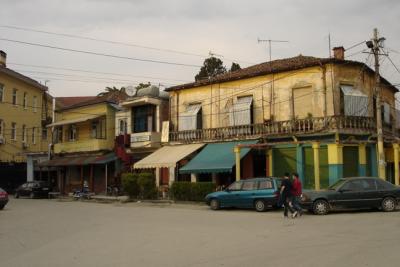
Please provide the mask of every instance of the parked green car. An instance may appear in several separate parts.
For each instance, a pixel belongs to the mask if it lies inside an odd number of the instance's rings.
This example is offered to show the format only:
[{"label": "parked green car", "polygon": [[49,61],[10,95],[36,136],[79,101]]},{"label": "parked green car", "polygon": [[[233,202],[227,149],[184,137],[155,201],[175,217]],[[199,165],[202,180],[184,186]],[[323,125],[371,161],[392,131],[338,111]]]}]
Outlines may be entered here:
[{"label": "parked green car", "polygon": [[282,179],[275,177],[268,177],[264,178],[255,178],[237,181],[228,186],[224,191],[215,192],[208,194],[205,198],[206,203],[214,210],[231,207],[237,208],[254,209],[260,212],[264,211],[268,208],[273,208],[277,207],[279,196],[279,190]]}]

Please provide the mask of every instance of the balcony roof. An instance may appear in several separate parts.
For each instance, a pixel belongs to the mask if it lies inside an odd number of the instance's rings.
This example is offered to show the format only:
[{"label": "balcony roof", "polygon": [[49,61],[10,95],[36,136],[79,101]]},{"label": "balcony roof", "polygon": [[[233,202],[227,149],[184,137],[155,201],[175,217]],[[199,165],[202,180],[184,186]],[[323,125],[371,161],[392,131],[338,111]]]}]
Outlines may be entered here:
[{"label": "balcony roof", "polygon": [[51,127],[64,125],[77,123],[86,121],[98,118],[102,116],[106,116],[106,114],[104,112],[103,114],[89,115],[83,117],[75,118],[77,119],[62,120],[48,125],[47,127]]}]

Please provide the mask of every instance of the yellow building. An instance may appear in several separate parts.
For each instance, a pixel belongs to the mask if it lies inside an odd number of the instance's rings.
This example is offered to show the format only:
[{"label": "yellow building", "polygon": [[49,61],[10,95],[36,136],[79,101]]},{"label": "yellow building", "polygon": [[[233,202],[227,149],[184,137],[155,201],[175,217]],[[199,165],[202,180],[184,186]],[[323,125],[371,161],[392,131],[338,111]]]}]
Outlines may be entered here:
[{"label": "yellow building", "polygon": [[[227,179],[271,175],[282,176],[284,172],[298,172],[305,186],[309,188],[327,187],[341,177],[368,175],[377,176],[376,141],[375,72],[364,63],[344,59],[344,47],[334,48],[334,58],[320,58],[300,56],[263,63],[233,72],[229,72],[212,78],[172,87],[167,89],[170,94],[170,126],[169,140],[170,144],[200,143],[210,143],[251,140],[262,144],[241,146],[247,153],[240,153],[240,148],[235,149],[237,168],[227,169],[217,165],[217,160],[200,170],[199,158],[212,158],[201,154],[179,170],[179,175],[191,174],[191,180],[212,180],[225,184]],[[399,136],[394,123],[396,119],[395,96],[397,89],[382,77],[381,81],[382,95],[382,114],[384,129],[385,146],[389,154],[393,151],[398,154],[399,148],[393,149],[393,141]],[[386,163],[388,180],[398,183],[398,177],[393,174],[398,164],[393,164],[389,158]],[[208,144],[211,148],[203,151],[219,151]]]},{"label": "yellow building", "polygon": [[52,97],[46,93],[47,87],[30,78],[25,76],[6,67],[6,53],[0,50],[0,172],[1,182],[0,187],[4,187],[10,190],[14,190],[15,186],[29,179],[33,179],[33,171],[28,173],[28,178],[26,164],[27,158],[27,154],[34,154],[38,155],[43,154],[46,158],[50,136],[46,124],[50,122],[52,114],[51,107]]},{"label": "yellow building", "polygon": [[107,186],[113,184],[117,173],[119,170],[119,162],[114,152],[115,128],[115,113],[119,108],[117,104],[121,97],[115,94],[107,94],[107,95],[91,98],[88,100],[71,105],[62,107],[56,110],[55,122],[48,126],[53,129],[53,147],[54,155],[51,160],[40,164],[44,167],[55,168],[57,171],[57,181],[58,187],[61,192],[66,193],[82,189],[84,182],[87,182],[91,191],[98,193],[105,192]]}]

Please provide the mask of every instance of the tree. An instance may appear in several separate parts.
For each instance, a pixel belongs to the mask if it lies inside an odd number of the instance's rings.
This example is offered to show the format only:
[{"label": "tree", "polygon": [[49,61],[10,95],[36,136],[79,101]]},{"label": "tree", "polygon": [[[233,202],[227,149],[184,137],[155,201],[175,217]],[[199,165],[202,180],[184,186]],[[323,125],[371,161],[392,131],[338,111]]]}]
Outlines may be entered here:
[{"label": "tree", "polygon": [[195,77],[195,80],[198,81],[204,79],[209,79],[216,76],[220,74],[226,73],[226,69],[223,65],[223,62],[219,59],[215,57],[206,58],[199,72]]},{"label": "tree", "polygon": [[151,86],[151,83],[149,82],[145,83],[138,83],[140,84],[135,87],[137,90],[149,87]]},{"label": "tree", "polygon": [[237,70],[241,70],[241,68],[239,64],[234,62],[233,61],[230,69],[230,72],[237,71]]},{"label": "tree", "polygon": [[124,87],[122,87],[119,89],[114,86],[112,87],[107,87],[106,86],[105,91],[104,91],[98,94],[97,96],[102,96],[107,95],[113,93],[126,93],[126,88]]}]

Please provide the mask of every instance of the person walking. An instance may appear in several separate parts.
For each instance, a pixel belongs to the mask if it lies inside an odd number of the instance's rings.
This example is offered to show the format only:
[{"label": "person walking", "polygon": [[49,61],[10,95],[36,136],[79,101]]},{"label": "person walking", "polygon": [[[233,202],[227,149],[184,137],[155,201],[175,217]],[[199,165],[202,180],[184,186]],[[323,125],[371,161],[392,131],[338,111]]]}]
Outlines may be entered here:
[{"label": "person walking", "polygon": [[296,217],[294,216],[299,215],[301,216],[303,212],[301,207],[300,204],[301,197],[302,193],[302,184],[299,178],[299,177],[298,173],[293,173],[292,175],[293,179],[292,183],[292,187],[291,191],[292,199],[291,198],[292,205],[295,211],[296,212],[292,214],[292,217]]},{"label": "person walking", "polygon": [[[292,214],[292,216],[293,218],[298,214],[295,212],[291,206],[291,193],[292,187],[291,182],[289,178],[289,173],[285,173],[284,178],[281,184],[280,192],[281,202],[283,203],[284,207],[284,218],[288,218],[288,212],[289,210]],[[296,213],[296,215],[294,217],[293,214],[295,214]]]}]

